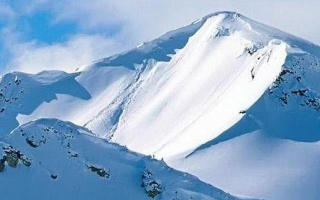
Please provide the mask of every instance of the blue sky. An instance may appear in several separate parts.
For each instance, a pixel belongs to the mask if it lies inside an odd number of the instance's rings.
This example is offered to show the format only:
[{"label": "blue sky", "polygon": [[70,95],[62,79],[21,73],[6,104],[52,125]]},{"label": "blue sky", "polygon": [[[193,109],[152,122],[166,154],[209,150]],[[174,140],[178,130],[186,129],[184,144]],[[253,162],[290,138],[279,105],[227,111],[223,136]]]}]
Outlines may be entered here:
[{"label": "blue sky", "polygon": [[144,41],[150,40],[169,30],[183,26],[209,13],[222,10],[230,10],[237,11],[251,18],[278,28],[309,40],[320,45],[320,24],[315,20],[320,18],[320,14],[317,10],[320,6],[320,0],[305,0],[302,5],[300,0],[209,0],[161,0],[89,0],[0,0],[0,71],[5,71],[19,70],[34,73],[41,70],[57,69],[61,70],[72,71],[79,66],[86,65],[97,59],[105,57],[133,47]]}]

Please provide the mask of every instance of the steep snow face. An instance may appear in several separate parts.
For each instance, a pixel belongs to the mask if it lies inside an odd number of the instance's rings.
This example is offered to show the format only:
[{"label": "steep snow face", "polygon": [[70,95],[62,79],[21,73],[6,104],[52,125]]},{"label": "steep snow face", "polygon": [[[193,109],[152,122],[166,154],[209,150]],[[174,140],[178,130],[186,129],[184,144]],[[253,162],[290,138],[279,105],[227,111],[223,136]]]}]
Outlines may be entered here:
[{"label": "steep snow face", "polygon": [[[188,41],[186,45],[174,55],[170,61],[157,63],[149,70],[144,72],[141,78],[141,83],[134,93],[119,110],[111,111],[118,114],[116,127],[108,134],[112,141],[128,146],[130,149],[147,154],[154,154],[159,158],[166,158],[175,155],[188,153],[200,145],[216,137],[243,117],[240,112],[249,108],[276,79],[286,58],[286,43],[255,32],[245,20],[236,14],[223,13],[205,19],[204,23]],[[88,128],[100,134],[105,134],[105,119],[110,119],[111,109],[107,109],[96,118],[87,124]]]},{"label": "steep snow face", "polygon": [[201,182],[196,177],[170,169],[162,162],[151,159],[138,154],[131,153],[125,148],[94,137],[86,130],[70,123],[52,119],[42,119],[21,126],[14,130],[10,135],[5,138],[5,142],[0,142],[0,191],[2,199],[74,199],[149,199],[153,198],[160,199],[192,199],[215,200],[234,200],[238,199],[220,190]]},{"label": "steep snow face", "polygon": [[186,157],[176,157],[167,161],[170,165],[198,176],[199,178],[236,194],[244,194],[256,197],[262,197],[266,199],[291,199],[295,200],[304,199],[320,199],[320,194],[318,188],[320,181],[319,143],[320,137],[319,131],[320,127],[320,89],[318,84],[320,67],[320,59],[310,54],[291,54],[287,59],[279,76],[276,81],[254,105],[247,110],[244,117],[237,123],[218,137],[202,145]]}]

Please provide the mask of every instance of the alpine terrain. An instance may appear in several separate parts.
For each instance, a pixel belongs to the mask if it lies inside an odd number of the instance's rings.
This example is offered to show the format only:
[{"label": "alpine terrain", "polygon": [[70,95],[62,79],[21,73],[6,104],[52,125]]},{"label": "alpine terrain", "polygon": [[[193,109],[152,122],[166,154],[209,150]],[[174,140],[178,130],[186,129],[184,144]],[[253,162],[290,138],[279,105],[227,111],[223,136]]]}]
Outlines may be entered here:
[{"label": "alpine terrain", "polygon": [[[17,200],[21,195],[32,198],[37,195],[57,199],[75,195],[79,199],[101,199],[105,198],[118,199],[238,199],[210,185],[213,185],[235,196],[274,200],[320,200],[320,83],[320,47],[309,42],[252,20],[234,12],[219,12],[207,16],[187,26],[167,33],[155,40],[144,43],[129,51],[94,62],[92,65],[76,69],[74,73],[58,71],[44,71],[37,74],[14,72],[4,75],[0,83],[0,157],[0,196]],[[56,196],[50,196],[42,191],[51,191]]]}]

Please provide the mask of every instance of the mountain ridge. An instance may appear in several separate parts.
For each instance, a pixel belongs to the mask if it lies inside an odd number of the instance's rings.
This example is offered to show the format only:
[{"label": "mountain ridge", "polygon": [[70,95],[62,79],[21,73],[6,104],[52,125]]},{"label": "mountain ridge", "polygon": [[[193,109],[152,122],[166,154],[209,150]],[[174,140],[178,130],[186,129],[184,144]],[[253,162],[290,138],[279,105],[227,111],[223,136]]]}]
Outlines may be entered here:
[{"label": "mountain ridge", "polygon": [[[320,183],[312,177],[318,177],[320,166],[315,160],[319,153],[316,149],[320,137],[318,133],[319,128],[320,90],[318,84],[320,61],[320,47],[309,42],[252,20],[235,12],[219,12],[205,17],[185,27],[170,32],[156,39],[124,53],[103,59],[72,74],[60,72],[48,72],[32,75],[13,74],[8,78],[1,78],[0,125],[5,124],[10,129],[38,118],[57,118],[83,126],[94,132],[95,136],[126,146],[131,150],[165,160],[171,167],[188,172],[211,184],[216,185],[231,193],[269,199],[285,199],[318,198],[320,194],[313,186]],[[302,174],[310,178],[304,181],[306,186],[289,184],[288,180],[296,181],[302,178]],[[296,159],[286,153],[289,149],[299,155]],[[304,149],[312,159],[303,158]],[[8,134],[11,130],[0,132],[0,137]],[[35,93],[50,94],[39,98]],[[232,146],[236,146],[241,154],[233,151]],[[40,82],[32,86],[33,79]],[[48,82],[43,88],[41,81]],[[26,98],[23,93],[31,94]],[[34,106],[28,102],[37,102]]]}]

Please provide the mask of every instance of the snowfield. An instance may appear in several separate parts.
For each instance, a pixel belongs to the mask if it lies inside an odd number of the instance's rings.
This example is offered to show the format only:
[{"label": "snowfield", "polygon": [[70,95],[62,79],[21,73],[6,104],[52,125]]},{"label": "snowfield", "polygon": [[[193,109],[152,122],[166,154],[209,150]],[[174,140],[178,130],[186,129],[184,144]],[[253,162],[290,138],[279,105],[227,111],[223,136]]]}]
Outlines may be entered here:
[{"label": "snowfield", "polygon": [[234,200],[239,199],[200,181],[196,178],[188,174],[176,171],[168,167],[162,162],[137,154],[129,152],[126,148],[105,141],[94,136],[87,130],[69,123],[53,119],[41,119],[24,125],[17,128],[0,143],[0,166],[4,166],[0,171],[1,199],[15,200],[26,199],[106,199],[187,199],[216,200]]},{"label": "snowfield", "polygon": [[[83,163],[99,154],[99,159],[90,162],[97,163],[101,162],[100,167],[108,166],[110,151],[103,149],[110,146],[105,140],[125,146],[132,151],[162,159],[170,166],[198,177],[203,181],[235,195],[274,200],[299,200],[304,199],[311,200],[320,199],[320,169],[319,151],[320,129],[320,87],[319,83],[320,69],[320,47],[304,40],[259,23],[233,12],[219,12],[205,17],[180,29],[172,31],[155,40],[145,43],[134,49],[102,60],[71,74],[55,71],[48,71],[33,75],[17,72],[3,76],[0,83],[0,128],[0,139],[22,150],[26,148],[24,140],[20,141],[17,127],[40,126],[44,123],[52,123],[56,120],[44,120],[29,122],[43,118],[56,118],[60,120],[69,121],[90,131],[80,137],[86,144],[79,143],[81,154],[89,154],[78,162]],[[209,187],[197,180],[189,185],[181,185],[181,198],[189,199],[188,194],[195,194],[196,199],[216,198],[225,199],[231,198],[214,188]],[[87,184],[77,181],[76,174],[86,176],[82,165],[72,163],[75,172],[64,176],[69,176],[79,184],[79,198]],[[125,166],[116,173],[129,173],[127,167],[134,165],[133,174],[140,173],[144,165],[132,163]],[[52,167],[61,174],[70,161],[64,157]],[[33,155],[42,161],[54,164],[53,160],[46,160],[41,150]],[[125,160],[128,152],[122,154],[115,150],[113,159]],[[179,189],[174,188],[160,194],[165,199]],[[128,185],[133,194],[137,192],[136,185]],[[106,186],[94,179],[92,184],[97,184],[97,188]],[[53,155],[57,147],[43,151]],[[147,198],[142,190],[137,199]],[[163,172],[163,176],[171,183],[170,176]],[[122,184],[134,184],[128,180],[123,179]],[[75,126],[57,120],[65,126]],[[150,178],[149,172],[145,172],[144,177]],[[106,194],[98,191],[97,196]],[[25,176],[35,173],[40,175],[38,170]],[[68,155],[63,152],[56,155]],[[73,184],[65,180],[64,184]],[[50,187],[43,183],[41,187]],[[154,161],[144,161],[154,163],[161,163]],[[198,188],[196,184],[205,185]],[[114,196],[121,199],[125,196]],[[222,197],[214,195],[222,193]]]}]

